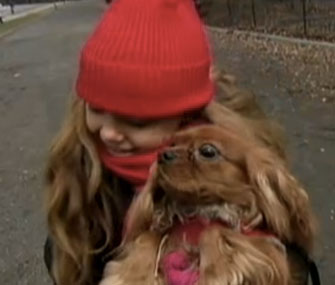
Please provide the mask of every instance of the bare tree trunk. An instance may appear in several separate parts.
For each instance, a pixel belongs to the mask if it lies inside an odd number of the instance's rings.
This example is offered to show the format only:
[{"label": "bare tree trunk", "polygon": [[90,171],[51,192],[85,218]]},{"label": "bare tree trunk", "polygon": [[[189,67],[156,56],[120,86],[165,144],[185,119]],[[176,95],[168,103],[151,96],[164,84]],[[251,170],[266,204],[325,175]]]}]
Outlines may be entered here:
[{"label": "bare tree trunk", "polygon": [[9,5],[10,5],[11,14],[13,14],[11,15],[15,14],[14,3],[11,1]]},{"label": "bare tree trunk", "polygon": [[302,2],[303,18],[304,31],[304,35],[307,36],[308,31],[307,30],[307,15],[306,4],[306,0],[301,0]]},{"label": "bare tree trunk", "polygon": [[295,6],[294,2],[296,1],[292,0],[291,0],[290,5],[292,10],[294,10]]},{"label": "bare tree trunk", "polygon": [[229,17],[230,25],[234,24],[233,23],[232,11],[231,0],[226,0],[227,8]]},{"label": "bare tree trunk", "polygon": [[256,15],[255,0],[251,0],[251,8],[252,12],[253,26],[255,27],[257,26]]}]

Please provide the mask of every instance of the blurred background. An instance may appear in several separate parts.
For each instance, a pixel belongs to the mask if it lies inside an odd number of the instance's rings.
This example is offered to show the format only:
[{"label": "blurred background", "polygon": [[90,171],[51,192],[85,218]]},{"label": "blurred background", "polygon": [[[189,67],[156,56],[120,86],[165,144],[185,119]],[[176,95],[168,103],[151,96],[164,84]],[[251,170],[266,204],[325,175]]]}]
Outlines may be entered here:
[{"label": "blurred background", "polygon": [[[320,232],[315,258],[322,274],[322,284],[334,285],[335,239],[335,97],[335,0],[195,0],[198,10],[206,25],[211,42],[216,64],[227,72],[235,75],[240,85],[254,93],[269,115],[281,123],[286,130],[291,163],[294,171],[308,191],[320,222]],[[0,0],[0,198],[0,285],[44,285],[51,284],[44,267],[42,255],[46,232],[43,205],[43,176],[48,147],[63,121],[73,87],[78,65],[78,57],[81,46],[107,7],[114,4],[101,0],[52,1],[28,0]]]}]

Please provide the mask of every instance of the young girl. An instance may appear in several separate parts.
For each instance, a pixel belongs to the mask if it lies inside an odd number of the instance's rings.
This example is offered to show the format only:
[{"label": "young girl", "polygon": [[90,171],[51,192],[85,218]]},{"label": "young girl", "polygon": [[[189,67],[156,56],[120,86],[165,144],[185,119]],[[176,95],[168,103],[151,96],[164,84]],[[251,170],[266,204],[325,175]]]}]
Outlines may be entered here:
[{"label": "young girl", "polygon": [[120,244],[125,214],[130,204],[147,179],[150,167],[164,141],[177,130],[194,122],[206,120],[227,124],[234,128],[240,124],[239,117],[232,112],[213,103],[214,86],[210,76],[211,57],[207,39],[192,0],[115,0],[82,50],[76,89],[77,94],[74,98],[68,119],[52,147],[47,168],[47,216],[49,235],[45,248],[45,260],[54,282],[59,285],[96,284],[101,280],[103,268],[107,261],[113,258],[113,250]]},{"label": "young girl", "polygon": [[46,246],[46,260],[56,284],[96,284],[100,279],[105,262],[111,258],[110,252],[120,243],[124,217],[136,191],[140,191],[147,178],[150,167],[162,142],[181,127],[188,120],[212,100],[214,92],[213,84],[209,77],[211,59],[207,40],[192,0],[118,0],[111,5],[82,51],[76,89],[78,96],[74,98],[69,118],[65,123],[63,129],[52,147],[47,172],[47,204],[49,232],[50,237]]}]

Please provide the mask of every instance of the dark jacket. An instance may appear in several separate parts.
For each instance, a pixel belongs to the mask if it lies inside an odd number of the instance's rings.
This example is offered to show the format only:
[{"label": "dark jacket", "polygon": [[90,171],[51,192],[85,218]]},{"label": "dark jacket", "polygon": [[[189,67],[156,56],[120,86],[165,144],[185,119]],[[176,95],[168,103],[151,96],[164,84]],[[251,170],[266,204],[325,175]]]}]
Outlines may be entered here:
[{"label": "dark jacket", "polygon": [[[99,254],[95,255],[93,262],[93,275],[92,279],[93,279],[92,283],[86,285],[95,285],[101,280],[104,268],[106,263],[112,259],[112,256],[109,255],[110,251],[115,248],[120,244],[121,240],[121,236],[123,225],[123,219],[121,218],[115,221],[116,235],[114,240],[115,242],[107,249]],[[131,202],[133,198],[133,191],[131,185],[124,181],[120,181],[120,187],[121,193],[120,193],[122,204],[122,208],[128,209]],[[53,249],[52,251],[53,244],[52,237],[48,236],[44,246],[44,261],[48,270],[50,276],[53,280],[53,278],[51,270],[53,261]],[[111,175],[105,174],[107,181],[112,179]],[[122,216],[126,215],[123,212]]]}]

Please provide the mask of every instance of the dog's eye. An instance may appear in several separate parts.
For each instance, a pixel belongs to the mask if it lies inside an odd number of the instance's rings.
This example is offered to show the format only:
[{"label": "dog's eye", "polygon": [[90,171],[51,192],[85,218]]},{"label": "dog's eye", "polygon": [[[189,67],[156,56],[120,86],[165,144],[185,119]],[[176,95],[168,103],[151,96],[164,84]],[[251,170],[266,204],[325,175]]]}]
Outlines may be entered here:
[{"label": "dog's eye", "polygon": [[217,158],[220,154],[219,150],[214,146],[211,144],[203,144],[199,149],[199,154],[204,158],[208,159],[212,159]]}]

